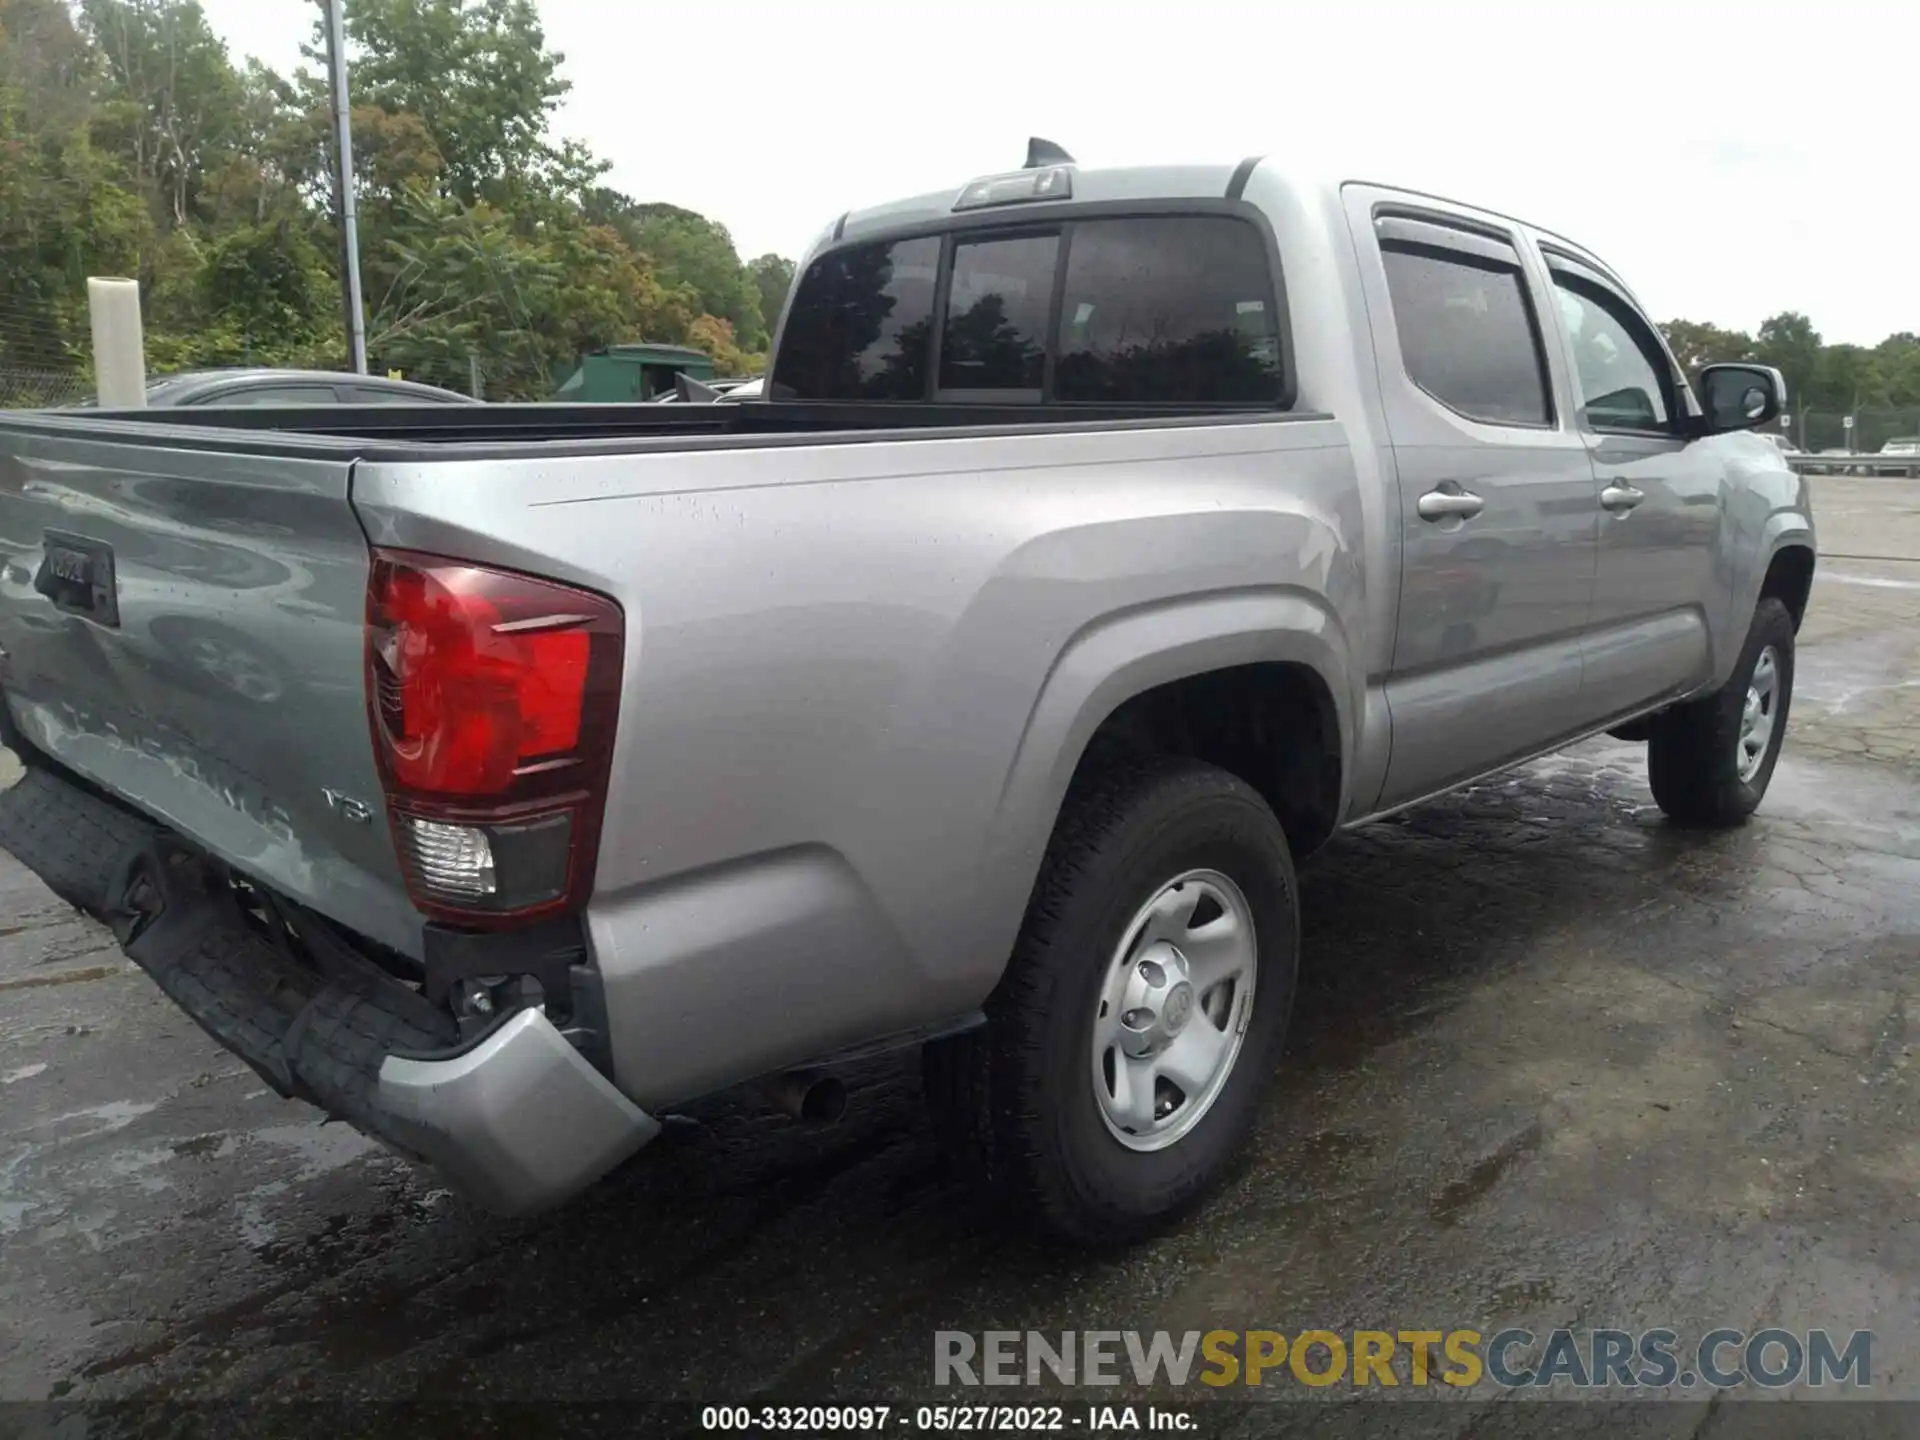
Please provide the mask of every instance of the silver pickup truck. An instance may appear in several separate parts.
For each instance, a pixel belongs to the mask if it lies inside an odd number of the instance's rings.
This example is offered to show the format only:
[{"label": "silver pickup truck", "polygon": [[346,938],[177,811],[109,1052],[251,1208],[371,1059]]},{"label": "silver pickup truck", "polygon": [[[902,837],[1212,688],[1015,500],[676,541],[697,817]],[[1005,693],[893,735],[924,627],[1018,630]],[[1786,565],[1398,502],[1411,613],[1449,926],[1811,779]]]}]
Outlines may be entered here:
[{"label": "silver pickup truck", "polygon": [[1195,1199],[1224,1169],[1282,1052],[1299,951],[1294,866],[1338,831],[1603,731],[1647,742],[1653,796],[1677,824],[1734,826],[1760,803],[1781,748],[1815,553],[1806,486],[1759,434],[1785,399],[1776,371],[1725,364],[1686,378],[1622,280],[1583,247],[1514,219],[1402,188],[1299,176],[1272,162],[1092,170],[1044,153],[1023,169],[835,219],[799,267],[763,399],[739,404],[12,414],[0,419],[0,709],[27,776],[0,800],[0,843],[116,934],[165,992],[272,1083],[426,1161],[502,1213],[557,1205],[645,1146],[677,1104],[753,1082],[801,1117],[834,1113],[836,1065],[892,1047],[920,1046],[937,1128],[1013,1209],[1072,1241],[1140,1236]]}]

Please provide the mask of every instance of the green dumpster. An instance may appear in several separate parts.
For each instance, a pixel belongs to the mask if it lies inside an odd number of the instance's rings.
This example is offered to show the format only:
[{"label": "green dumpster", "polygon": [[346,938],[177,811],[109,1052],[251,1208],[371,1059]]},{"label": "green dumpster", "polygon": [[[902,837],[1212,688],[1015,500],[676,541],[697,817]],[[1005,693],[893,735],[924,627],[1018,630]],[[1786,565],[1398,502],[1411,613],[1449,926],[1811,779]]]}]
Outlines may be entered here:
[{"label": "green dumpster", "polygon": [[684,373],[694,380],[711,380],[715,373],[713,360],[702,351],[668,344],[616,344],[584,356],[576,368],[559,381],[554,400],[571,403],[630,403],[650,400],[673,389],[676,376]]}]

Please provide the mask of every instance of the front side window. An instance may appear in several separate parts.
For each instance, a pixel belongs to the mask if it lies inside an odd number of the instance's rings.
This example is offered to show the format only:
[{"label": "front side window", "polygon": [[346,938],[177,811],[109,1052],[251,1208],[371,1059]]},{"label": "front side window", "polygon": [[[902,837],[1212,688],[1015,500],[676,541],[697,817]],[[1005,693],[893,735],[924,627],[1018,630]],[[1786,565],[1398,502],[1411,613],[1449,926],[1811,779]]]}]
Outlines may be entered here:
[{"label": "front side window", "polygon": [[970,398],[972,392],[992,392],[992,399],[1041,399],[1048,327],[1059,242],[1057,233],[956,241],[946,317],[942,333],[939,385],[943,397]]},{"label": "front side window", "polygon": [[1232,218],[1195,216],[1094,220],[1075,225],[1069,251],[1061,315],[1055,398],[1064,401],[1146,402],[1270,402],[1279,397],[1281,376],[1278,321],[1265,247],[1254,227]]},{"label": "front side window", "polygon": [[1598,430],[1664,430],[1672,427],[1674,412],[1669,367],[1650,331],[1625,303],[1601,288],[1555,270],[1554,279],[1557,297],[1574,355],[1576,379],[1588,424]]},{"label": "front side window", "polygon": [[773,384],[781,394],[803,400],[866,400],[917,401],[926,399],[933,304],[941,242],[936,236],[850,247],[815,259],[797,285],[776,363]]},{"label": "front side window", "polygon": [[1397,242],[1381,247],[1405,369],[1413,382],[1444,405],[1471,419],[1498,425],[1547,425],[1552,417],[1544,357],[1519,266],[1434,246]]},{"label": "front side window", "polygon": [[377,386],[355,386],[347,388],[346,393],[349,403],[360,405],[393,405],[456,404],[461,403],[453,397],[437,395],[430,392],[385,388]]}]

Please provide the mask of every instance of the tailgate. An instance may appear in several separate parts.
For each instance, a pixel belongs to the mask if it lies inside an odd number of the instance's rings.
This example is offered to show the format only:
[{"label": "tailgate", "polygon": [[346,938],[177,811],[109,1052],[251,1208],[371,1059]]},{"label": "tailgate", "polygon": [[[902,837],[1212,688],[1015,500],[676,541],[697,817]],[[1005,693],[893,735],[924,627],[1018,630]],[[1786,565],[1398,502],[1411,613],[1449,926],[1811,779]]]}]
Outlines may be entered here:
[{"label": "tailgate", "polygon": [[38,423],[22,417],[0,424],[0,673],[11,720],[30,744],[195,841],[240,870],[390,946],[418,955],[421,920],[405,897],[385,820],[364,698],[364,634],[369,548],[349,500],[353,452],[277,454],[222,449],[220,433],[91,434],[69,421]]}]

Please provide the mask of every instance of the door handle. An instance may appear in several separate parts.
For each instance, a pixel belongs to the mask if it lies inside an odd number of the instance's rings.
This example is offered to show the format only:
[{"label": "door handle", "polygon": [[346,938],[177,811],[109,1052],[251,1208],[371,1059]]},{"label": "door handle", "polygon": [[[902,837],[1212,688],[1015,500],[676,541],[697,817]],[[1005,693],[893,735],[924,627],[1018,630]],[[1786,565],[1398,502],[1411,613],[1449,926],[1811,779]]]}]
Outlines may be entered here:
[{"label": "door handle", "polygon": [[1425,520],[1436,521],[1451,517],[1470,518],[1480,513],[1486,503],[1481,496],[1456,488],[1450,489],[1438,488],[1420,496],[1416,504],[1417,513]]},{"label": "door handle", "polygon": [[1601,492],[1600,499],[1602,506],[1615,515],[1623,515],[1629,512],[1646,498],[1644,492],[1623,482],[1610,482]]}]

